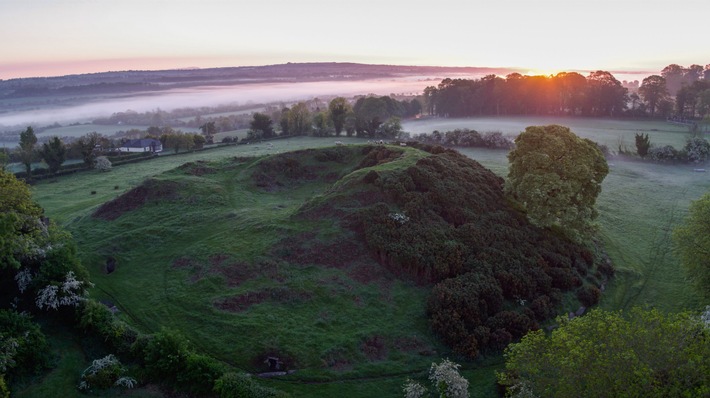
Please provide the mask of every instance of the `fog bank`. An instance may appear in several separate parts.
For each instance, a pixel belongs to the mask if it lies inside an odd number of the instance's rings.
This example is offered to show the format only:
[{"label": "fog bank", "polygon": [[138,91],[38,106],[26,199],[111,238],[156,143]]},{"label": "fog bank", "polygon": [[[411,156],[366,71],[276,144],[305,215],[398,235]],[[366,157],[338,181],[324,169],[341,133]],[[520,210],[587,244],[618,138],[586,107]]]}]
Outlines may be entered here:
[{"label": "fog bank", "polygon": [[31,125],[48,125],[56,122],[62,124],[78,122],[87,122],[99,117],[109,116],[114,113],[129,111],[143,112],[159,109],[167,111],[179,108],[194,107],[206,107],[230,104],[241,105],[252,103],[291,102],[319,97],[364,95],[368,94],[387,95],[393,93],[420,94],[426,86],[438,84],[442,78],[420,76],[383,80],[302,82],[245,84],[232,86],[207,86],[137,94],[126,98],[113,98],[94,101],[84,104],[62,107],[47,107],[29,111],[11,112],[0,114],[0,127],[13,127]]}]

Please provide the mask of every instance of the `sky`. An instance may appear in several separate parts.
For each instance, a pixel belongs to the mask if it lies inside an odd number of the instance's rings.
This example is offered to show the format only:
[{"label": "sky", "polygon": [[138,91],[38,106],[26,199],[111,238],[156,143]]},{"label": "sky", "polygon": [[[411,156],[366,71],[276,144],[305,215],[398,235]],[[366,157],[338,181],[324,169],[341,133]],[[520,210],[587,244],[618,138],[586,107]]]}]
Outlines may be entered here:
[{"label": "sky", "polygon": [[0,79],[128,70],[146,70],[264,65],[291,62],[348,62],[405,65],[506,67],[527,69],[536,74],[590,70],[658,72],[673,63],[685,66],[710,63],[710,46],[707,19],[710,14],[710,2],[703,0],[431,0],[40,0],[0,0]]}]

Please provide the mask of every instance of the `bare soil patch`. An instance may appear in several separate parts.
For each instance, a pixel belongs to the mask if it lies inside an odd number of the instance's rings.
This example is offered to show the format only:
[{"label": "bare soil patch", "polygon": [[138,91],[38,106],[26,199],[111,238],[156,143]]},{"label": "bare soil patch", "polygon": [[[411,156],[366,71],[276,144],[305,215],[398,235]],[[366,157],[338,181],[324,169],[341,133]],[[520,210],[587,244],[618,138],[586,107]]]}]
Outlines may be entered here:
[{"label": "bare soil patch", "polygon": [[179,199],[179,184],[175,182],[150,179],[122,195],[102,205],[93,213],[93,217],[103,219],[109,221],[115,220],[125,213],[135,210],[148,203],[160,201],[171,201]]},{"label": "bare soil patch", "polygon": [[386,345],[385,340],[382,336],[374,335],[367,338],[361,343],[360,348],[361,352],[371,361],[377,361],[386,359],[388,355],[388,351]]},{"label": "bare soil patch", "polygon": [[207,174],[212,174],[216,172],[216,169],[205,165],[208,163],[205,161],[199,160],[195,162],[189,162],[182,165],[177,168],[181,170],[188,174],[196,176],[201,176]]}]

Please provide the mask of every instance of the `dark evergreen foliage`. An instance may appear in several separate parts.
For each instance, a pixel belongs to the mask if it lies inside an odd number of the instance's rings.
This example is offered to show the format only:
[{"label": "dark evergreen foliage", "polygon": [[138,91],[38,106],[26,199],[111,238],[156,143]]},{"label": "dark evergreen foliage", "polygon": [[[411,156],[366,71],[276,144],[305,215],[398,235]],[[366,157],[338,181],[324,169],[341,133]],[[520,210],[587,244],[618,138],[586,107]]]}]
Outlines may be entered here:
[{"label": "dark evergreen foliage", "polygon": [[[592,305],[599,299],[593,279],[595,254],[552,230],[535,227],[504,198],[502,179],[472,160],[454,151],[435,146],[415,145],[431,153],[408,167],[371,170],[339,187],[338,192],[319,202],[318,208],[304,205],[304,211],[311,215],[339,208],[346,213],[347,224],[360,233],[375,258],[384,266],[396,273],[421,283],[434,285],[427,308],[433,330],[458,353],[474,358],[483,350],[499,350],[545,321],[566,310],[561,307],[563,293],[570,292],[573,297],[577,289],[583,305]],[[398,161],[401,150],[390,147],[365,147],[361,153],[366,155],[356,168],[368,168],[384,162]],[[355,194],[361,206],[356,209],[351,208]]]}]

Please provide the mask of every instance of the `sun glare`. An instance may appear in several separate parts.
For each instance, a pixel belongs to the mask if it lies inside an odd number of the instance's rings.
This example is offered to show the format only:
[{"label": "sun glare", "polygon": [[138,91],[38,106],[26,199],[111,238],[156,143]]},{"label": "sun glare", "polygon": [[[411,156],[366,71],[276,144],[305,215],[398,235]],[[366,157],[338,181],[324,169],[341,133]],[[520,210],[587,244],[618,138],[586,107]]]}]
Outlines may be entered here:
[{"label": "sun glare", "polygon": [[562,72],[562,70],[556,69],[531,69],[524,73],[524,75],[533,76],[553,76],[561,72]]}]

